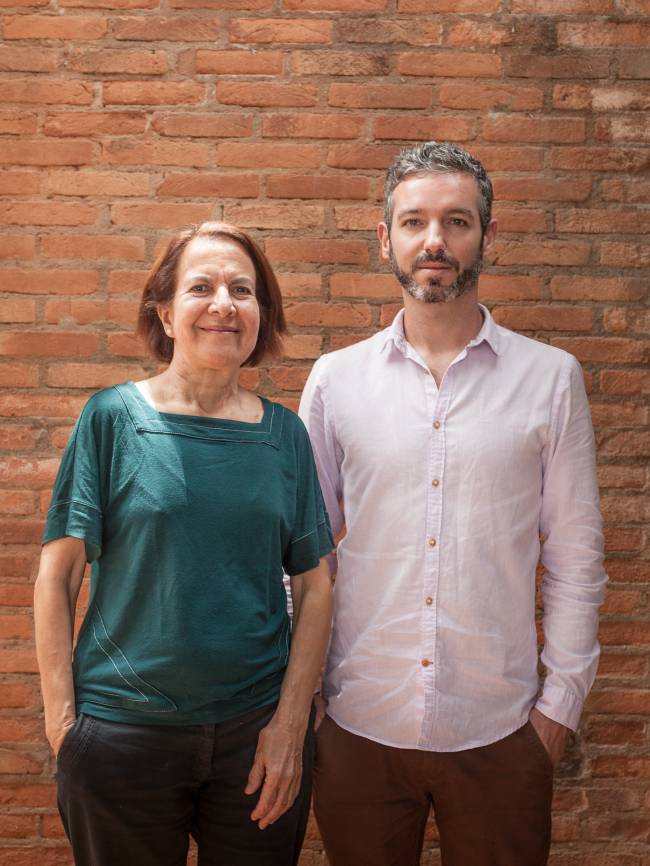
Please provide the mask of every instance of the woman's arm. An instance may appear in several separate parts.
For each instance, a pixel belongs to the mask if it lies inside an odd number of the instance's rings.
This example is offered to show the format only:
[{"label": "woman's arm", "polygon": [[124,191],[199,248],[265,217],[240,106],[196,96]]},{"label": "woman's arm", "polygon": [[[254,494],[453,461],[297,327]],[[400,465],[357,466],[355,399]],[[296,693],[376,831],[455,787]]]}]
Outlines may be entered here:
[{"label": "woman's arm", "polygon": [[283,682],[278,706],[270,723],[260,732],[255,760],[244,792],[251,795],[261,787],[261,794],[251,817],[263,829],[272,823],[291,807],[298,793],[302,776],[302,751],[314,690],[319,679],[331,628],[332,598],[332,584],[326,559],[322,558],[316,568],[291,578],[293,606],[293,629],[290,656]]},{"label": "woman's arm", "polygon": [[85,542],[77,538],[65,537],[49,542],[43,547],[34,596],[35,638],[45,715],[45,729],[47,738],[56,756],[67,732],[74,725],[76,716],[72,669],[72,650],[76,603],[86,564]]}]

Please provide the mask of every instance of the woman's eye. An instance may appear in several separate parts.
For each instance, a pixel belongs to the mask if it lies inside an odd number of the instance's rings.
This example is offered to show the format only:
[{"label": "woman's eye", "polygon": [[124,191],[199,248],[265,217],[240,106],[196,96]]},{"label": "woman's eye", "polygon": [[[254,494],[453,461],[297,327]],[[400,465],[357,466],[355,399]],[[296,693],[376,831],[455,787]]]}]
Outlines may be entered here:
[{"label": "woman's eye", "polygon": [[236,285],[231,287],[231,291],[235,294],[243,295],[247,295],[252,293],[251,287],[244,285]]},{"label": "woman's eye", "polygon": [[210,288],[205,284],[196,284],[190,287],[193,293],[202,294],[206,293]]}]

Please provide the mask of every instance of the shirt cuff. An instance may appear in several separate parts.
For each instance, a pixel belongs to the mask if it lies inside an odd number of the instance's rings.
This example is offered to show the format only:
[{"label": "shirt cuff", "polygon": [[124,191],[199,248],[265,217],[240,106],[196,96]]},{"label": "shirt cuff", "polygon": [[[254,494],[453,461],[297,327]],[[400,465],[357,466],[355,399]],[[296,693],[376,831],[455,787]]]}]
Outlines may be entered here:
[{"label": "shirt cuff", "polygon": [[577,729],[583,706],[583,702],[575,693],[558,686],[546,685],[535,706],[543,715],[569,728],[573,731]]}]

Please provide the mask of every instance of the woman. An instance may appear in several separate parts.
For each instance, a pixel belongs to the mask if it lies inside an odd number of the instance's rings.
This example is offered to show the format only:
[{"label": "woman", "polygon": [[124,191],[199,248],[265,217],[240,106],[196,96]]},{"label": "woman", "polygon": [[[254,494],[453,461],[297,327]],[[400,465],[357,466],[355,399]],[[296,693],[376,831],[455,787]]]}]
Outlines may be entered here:
[{"label": "woman", "polygon": [[[197,838],[200,866],[287,866],[297,862],[309,808],[311,756],[310,706],[329,634],[331,585],[323,557],[333,546],[306,432],[295,414],[240,387],[240,369],[277,350],[285,327],[278,284],[264,255],[244,232],[224,224],[209,223],[174,236],[148,276],[140,306],[139,328],[154,356],[170,365],[154,378],[106,389],[89,399],[70,438],[54,488],[35,593],[36,640],[45,712],[46,735],[57,758],[58,805],[78,866],[177,866],[186,862],[189,834]],[[89,604],[71,661],[75,605],[87,560],[92,563]],[[291,576],[294,616],[291,641],[282,568]]]}]

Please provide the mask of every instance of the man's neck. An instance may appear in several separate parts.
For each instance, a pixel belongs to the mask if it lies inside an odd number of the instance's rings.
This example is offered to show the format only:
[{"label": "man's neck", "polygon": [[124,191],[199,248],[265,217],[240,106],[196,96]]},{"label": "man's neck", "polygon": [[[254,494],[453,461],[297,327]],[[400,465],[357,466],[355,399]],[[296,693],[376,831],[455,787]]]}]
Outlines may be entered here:
[{"label": "man's neck", "polygon": [[426,303],[417,300],[405,293],[404,304],[405,308],[404,321],[404,328],[406,339],[423,359],[439,384],[448,366],[456,356],[479,332],[484,321],[478,303],[477,289],[475,289],[448,303]]}]

